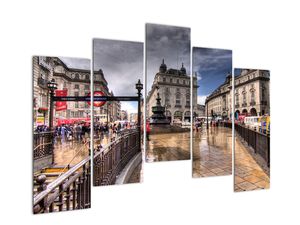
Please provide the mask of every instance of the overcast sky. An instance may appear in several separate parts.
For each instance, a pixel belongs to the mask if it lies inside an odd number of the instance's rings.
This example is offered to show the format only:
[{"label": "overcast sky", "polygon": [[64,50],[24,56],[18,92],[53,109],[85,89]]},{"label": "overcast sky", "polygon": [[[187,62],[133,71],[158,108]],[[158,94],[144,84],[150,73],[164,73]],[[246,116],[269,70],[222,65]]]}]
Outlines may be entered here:
[{"label": "overcast sky", "polygon": [[197,73],[198,81],[199,86],[197,96],[198,94],[198,99],[197,104],[205,104],[205,98],[224,82],[228,73],[232,73],[232,50],[217,49],[209,48],[203,48],[193,47],[193,74]]},{"label": "overcast sky", "polygon": [[[113,92],[115,96],[136,96],[138,91],[134,88],[139,78],[143,82],[143,42],[135,42],[115,40],[103,39],[94,39],[93,44],[94,66],[94,70],[102,69],[104,76],[108,83],[109,90]],[[130,112],[136,111],[137,105],[133,102],[121,102],[121,108]]]},{"label": "overcast sky", "polygon": [[90,70],[90,59],[83,58],[79,58],[63,57],[59,57],[59,59],[63,61],[67,66],[67,67],[75,69],[81,69]]},{"label": "overcast sky", "polygon": [[152,85],[155,74],[158,72],[163,58],[164,58],[167,68],[180,69],[183,62],[188,74],[190,74],[190,28],[170,26],[165,25],[151,24],[146,24],[146,60],[147,68],[146,72],[147,78],[147,92],[149,91]]}]

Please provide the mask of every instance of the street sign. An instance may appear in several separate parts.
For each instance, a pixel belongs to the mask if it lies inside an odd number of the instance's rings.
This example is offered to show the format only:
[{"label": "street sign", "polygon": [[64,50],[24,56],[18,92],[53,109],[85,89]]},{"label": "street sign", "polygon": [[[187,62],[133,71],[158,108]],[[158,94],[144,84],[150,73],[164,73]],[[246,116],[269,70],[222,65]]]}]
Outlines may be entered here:
[{"label": "street sign", "polygon": [[[103,106],[106,102],[104,99],[98,100],[97,96],[98,97],[102,97],[105,96],[104,92],[100,91],[94,91],[94,107],[99,107]],[[88,101],[89,106],[90,105],[90,101]],[[88,95],[90,96],[90,92]]]}]

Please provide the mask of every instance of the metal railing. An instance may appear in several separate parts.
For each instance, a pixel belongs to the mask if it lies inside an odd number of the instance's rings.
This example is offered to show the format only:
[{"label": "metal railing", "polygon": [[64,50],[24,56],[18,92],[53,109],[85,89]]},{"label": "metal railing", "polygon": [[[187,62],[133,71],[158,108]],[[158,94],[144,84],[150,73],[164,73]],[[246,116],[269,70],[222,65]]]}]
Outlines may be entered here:
[{"label": "metal railing", "polygon": [[62,211],[87,208],[90,208],[91,177],[90,160],[90,156],[80,162],[63,174],[47,185],[45,183],[46,179],[46,175],[41,175],[36,178],[35,181],[38,186],[37,191],[38,193],[34,196],[33,203],[33,211],[35,214],[40,213],[44,213],[58,211]]},{"label": "metal railing", "polygon": [[137,129],[132,130],[126,130],[119,134],[117,138],[112,138],[111,143],[102,148],[96,149],[95,152],[93,162],[93,180],[94,186],[110,185],[115,183],[117,177],[121,172],[130,160],[140,151],[139,140],[139,133]]},{"label": "metal railing", "polygon": [[[270,136],[254,130],[248,128],[244,126],[239,124],[235,124],[235,132],[239,134],[239,135],[248,145],[249,146],[253,148],[255,153],[260,155],[266,162],[268,167],[270,167]],[[230,122],[224,122],[223,125],[225,127],[232,128],[232,123]]]},{"label": "metal railing", "polygon": [[33,136],[33,156],[34,160],[45,157],[51,155],[52,155],[54,146],[54,132],[35,132]]}]

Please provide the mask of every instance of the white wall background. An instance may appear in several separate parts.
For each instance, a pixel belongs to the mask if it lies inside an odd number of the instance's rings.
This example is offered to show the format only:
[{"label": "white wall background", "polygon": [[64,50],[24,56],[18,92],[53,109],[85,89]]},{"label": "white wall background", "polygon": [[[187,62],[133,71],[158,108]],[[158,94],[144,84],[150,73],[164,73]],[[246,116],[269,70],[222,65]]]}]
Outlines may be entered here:
[{"label": "white wall background", "polygon": [[[298,126],[299,122],[299,68],[299,7],[296,1],[246,1],[220,1],[212,0],[204,2],[196,1],[153,1],[105,1],[12,1],[0,2],[0,28],[1,76],[0,80],[1,100],[1,133],[0,218],[1,224],[61,224],[65,223],[80,224],[271,224],[275,222],[279,224],[299,224],[300,177],[299,163],[300,155]],[[241,67],[271,69],[272,128],[271,159],[271,189],[267,191],[259,191],[233,194],[233,176],[202,179],[191,179],[191,161],[146,164],[145,169],[144,184],[96,188],[92,189],[92,208],[88,210],[33,216],[31,212],[31,92],[32,88],[31,55],[40,55],[82,57],[91,57],[91,41],[93,37],[144,41],[144,22],[188,26],[192,27],[192,46],[211,47],[233,49],[234,66]]]}]

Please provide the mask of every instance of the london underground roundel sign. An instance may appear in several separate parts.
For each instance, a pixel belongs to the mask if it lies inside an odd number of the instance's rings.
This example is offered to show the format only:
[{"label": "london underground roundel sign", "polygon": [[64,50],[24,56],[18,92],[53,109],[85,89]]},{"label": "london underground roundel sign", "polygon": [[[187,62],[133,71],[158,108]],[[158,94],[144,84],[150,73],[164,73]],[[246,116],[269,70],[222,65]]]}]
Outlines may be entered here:
[{"label": "london underground roundel sign", "polygon": [[[106,102],[107,101],[94,101],[94,107],[99,107],[103,106]],[[104,92],[100,91],[94,91],[94,96],[105,96]],[[90,101],[88,103],[90,106]],[[90,93],[87,95],[90,96]]]}]

